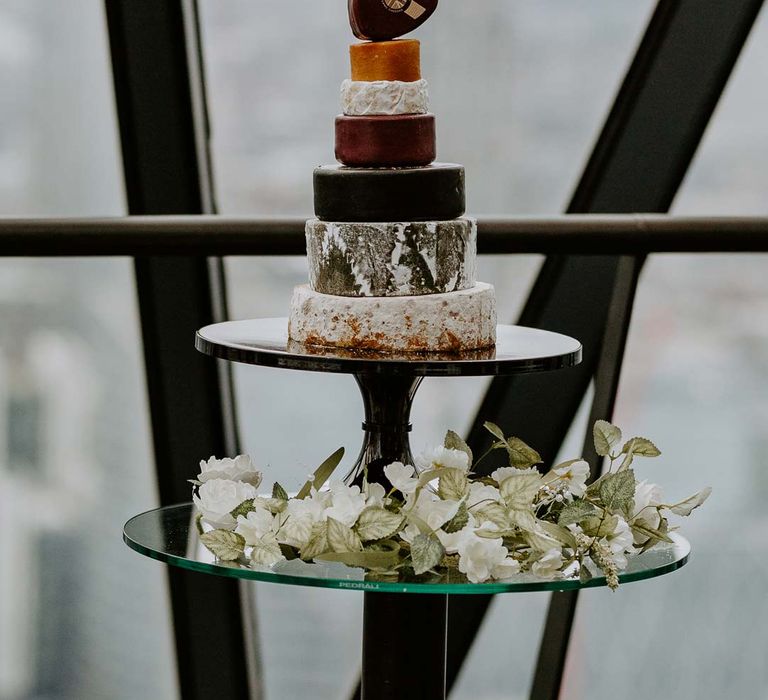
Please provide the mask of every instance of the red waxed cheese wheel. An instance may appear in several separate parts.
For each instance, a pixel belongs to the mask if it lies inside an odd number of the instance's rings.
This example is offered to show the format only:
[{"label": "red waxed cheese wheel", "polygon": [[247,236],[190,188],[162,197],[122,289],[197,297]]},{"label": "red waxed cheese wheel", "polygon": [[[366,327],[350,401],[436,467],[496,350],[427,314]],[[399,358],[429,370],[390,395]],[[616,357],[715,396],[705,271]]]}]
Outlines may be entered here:
[{"label": "red waxed cheese wheel", "polygon": [[436,145],[435,118],[433,114],[419,115],[375,116],[340,116],[336,118],[336,158],[341,164],[352,167],[411,167],[428,165],[436,159]]},{"label": "red waxed cheese wheel", "polygon": [[363,82],[388,81],[414,82],[421,79],[420,50],[420,42],[416,40],[399,40],[395,41],[369,42],[350,45],[351,80]]}]

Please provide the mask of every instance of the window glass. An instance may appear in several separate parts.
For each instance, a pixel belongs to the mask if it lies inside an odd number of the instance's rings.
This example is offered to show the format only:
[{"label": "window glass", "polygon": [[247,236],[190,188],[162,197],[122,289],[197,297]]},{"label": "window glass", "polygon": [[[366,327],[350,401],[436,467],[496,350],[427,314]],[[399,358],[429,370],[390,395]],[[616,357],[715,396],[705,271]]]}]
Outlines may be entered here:
[{"label": "window glass", "polygon": [[[768,676],[762,652],[768,644],[764,576],[768,537],[763,501],[766,490],[765,448],[768,443],[766,369],[768,365],[768,286],[765,255],[674,255],[650,257],[641,279],[617,408],[617,421],[633,433],[652,436],[664,453],[658,462],[634,463],[639,476],[664,485],[666,496],[681,498],[708,484],[715,490],[704,508],[681,524],[693,545],[692,561],[681,571],[658,580],[628,586],[615,594],[590,590],[580,597],[563,699],[611,698],[618,693],[628,700],[662,697],[689,700],[730,697],[756,700],[768,695]],[[676,202],[675,215],[766,215],[768,183],[765,154],[768,143],[768,100],[764,88],[768,72],[768,17],[764,13],[755,27]]]},{"label": "window glass", "polygon": [[[131,552],[121,541],[122,522],[156,503],[138,322],[130,260],[14,259],[0,259],[0,607],[0,697],[7,700],[176,698],[177,694],[164,570]],[[98,0],[0,0],[0,216],[102,216],[124,214],[121,178],[103,3]]]},{"label": "window glass", "polygon": [[[446,2],[417,36],[422,40],[422,62],[438,121],[439,159],[463,163],[467,167],[468,209],[473,214],[556,214],[564,207],[652,7],[652,2],[578,4],[565,0],[544,3]],[[347,45],[353,40],[346,21],[346,4],[299,0],[288,3],[255,3],[249,0],[203,0],[201,4],[212,127],[212,149],[222,214],[309,215],[312,204],[312,167],[333,160],[333,118],[339,111],[338,86],[348,74]],[[254,368],[235,369],[245,445],[270,473],[280,473],[281,481],[295,484],[341,443],[349,448],[344,467],[353,463],[360,441],[361,403],[352,378]],[[357,596],[318,591],[309,596],[274,586],[259,586],[258,611],[271,633],[263,635],[267,689],[278,697],[339,697],[348,687],[359,663],[360,600]],[[496,603],[456,692],[456,698],[524,697],[546,598],[509,596]],[[300,260],[228,260],[229,291],[234,317],[285,316],[293,286],[307,281],[306,261]],[[415,400],[412,444],[416,452],[441,438],[445,429],[467,430],[486,384],[483,380],[426,380]],[[497,285],[501,320],[513,321],[538,268],[538,257],[482,258],[479,277]],[[295,673],[297,657],[313,664],[311,674]],[[511,621],[517,634],[509,635]]]}]

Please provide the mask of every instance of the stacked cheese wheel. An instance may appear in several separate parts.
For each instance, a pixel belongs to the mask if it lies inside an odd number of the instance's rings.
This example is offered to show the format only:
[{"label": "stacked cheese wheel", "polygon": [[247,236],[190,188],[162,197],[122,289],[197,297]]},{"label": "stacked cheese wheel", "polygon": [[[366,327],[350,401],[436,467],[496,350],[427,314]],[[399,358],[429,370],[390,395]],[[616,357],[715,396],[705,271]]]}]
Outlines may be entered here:
[{"label": "stacked cheese wheel", "polygon": [[314,174],[316,219],[308,221],[306,231],[311,284],[295,288],[288,331],[292,339],[306,344],[386,352],[459,352],[491,347],[495,344],[496,310],[494,287],[476,281],[476,222],[463,216],[465,211],[464,170],[460,165],[436,163],[435,117],[428,112],[428,84],[421,78],[419,41],[412,40],[355,43],[351,48],[352,77],[341,85],[343,114],[336,119],[336,156],[341,165],[319,167]]}]

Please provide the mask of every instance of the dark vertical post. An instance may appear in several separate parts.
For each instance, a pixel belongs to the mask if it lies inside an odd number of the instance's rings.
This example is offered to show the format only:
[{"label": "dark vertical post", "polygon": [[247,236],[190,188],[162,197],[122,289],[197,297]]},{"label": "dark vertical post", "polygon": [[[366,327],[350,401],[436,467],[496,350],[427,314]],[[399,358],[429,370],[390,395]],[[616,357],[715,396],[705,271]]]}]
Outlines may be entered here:
[{"label": "dark vertical post", "polygon": [[[129,214],[214,214],[213,194],[207,145],[208,128],[196,9],[194,0],[105,0]],[[228,372],[194,350],[194,332],[201,326],[225,318],[226,306],[221,261],[178,257],[158,258],[136,258],[135,265],[159,493],[162,505],[190,500],[186,479],[193,477],[199,460],[210,455],[232,454],[238,447]],[[179,681],[184,699],[248,698],[249,678],[246,650],[249,640],[243,625],[241,590],[234,581],[169,569]]]},{"label": "dark vertical post", "polygon": [[[642,265],[642,260],[634,257],[621,257],[617,277],[614,287],[596,373],[594,398],[592,404],[582,453],[590,464],[592,481],[602,473],[604,460],[598,457],[594,447],[592,427],[597,419],[610,420],[614,410],[639,273]],[[574,591],[552,593],[531,691],[531,700],[555,700],[559,697],[579,592]]]},{"label": "dark vertical post", "polygon": [[[567,210],[571,213],[599,213],[666,212],[671,204],[762,5],[762,0],[660,0]],[[491,419],[537,447],[547,462],[555,457],[598,365],[604,329],[609,317],[610,300],[619,280],[619,257],[553,256],[545,261],[520,319],[521,324],[566,333],[580,339],[584,346],[583,365],[566,374],[536,375],[493,380],[469,437],[470,446],[480,454],[488,444],[481,422]],[[449,687],[454,683],[490,604],[489,597],[449,598]],[[490,459],[485,467],[490,470],[496,466]]]},{"label": "dark vertical post", "polygon": [[366,593],[364,613],[362,700],[443,700],[446,696],[446,629],[447,595]]}]

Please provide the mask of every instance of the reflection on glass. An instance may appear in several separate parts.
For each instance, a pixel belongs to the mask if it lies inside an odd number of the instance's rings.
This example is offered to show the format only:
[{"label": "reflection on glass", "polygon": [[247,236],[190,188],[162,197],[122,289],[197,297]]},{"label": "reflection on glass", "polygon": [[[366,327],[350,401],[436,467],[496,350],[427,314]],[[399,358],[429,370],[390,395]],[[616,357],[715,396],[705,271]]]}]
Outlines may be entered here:
[{"label": "reflection on glass", "polygon": [[[141,561],[120,542],[120,528],[125,518],[156,502],[131,267],[128,260],[0,260],[0,639],[0,696],[3,700],[176,698],[175,672],[163,570]],[[120,172],[102,2],[98,0],[72,0],[64,4],[39,0],[0,0],[0,214],[18,216],[71,215],[116,215],[123,212]]]}]

